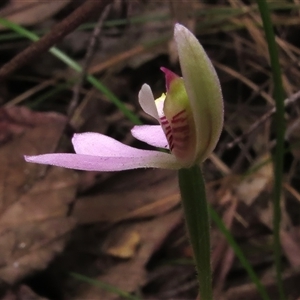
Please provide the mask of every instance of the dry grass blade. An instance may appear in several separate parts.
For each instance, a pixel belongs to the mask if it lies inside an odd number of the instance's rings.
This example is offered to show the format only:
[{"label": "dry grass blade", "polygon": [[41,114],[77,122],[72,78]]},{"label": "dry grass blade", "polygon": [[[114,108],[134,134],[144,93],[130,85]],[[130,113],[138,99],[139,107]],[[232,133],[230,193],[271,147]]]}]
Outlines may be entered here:
[{"label": "dry grass blade", "polygon": [[35,94],[40,91],[46,88],[55,84],[56,82],[56,80],[55,79],[52,79],[44,81],[30,89],[19,95],[5,104],[5,107],[8,107],[13,106],[19,104]]},{"label": "dry grass blade", "polygon": [[[249,127],[249,129],[240,136],[233,141],[228,144],[227,145],[228,148],[232,148],[233,147],[237,144],[241,142],[244,138],[253,132],[260,126],[265,122],[274,114],[276,110],[274,106],[273,108],[266,113],[261,117],[254,123]],[[292,96],[286,99],[285,99],[284,103],[286,107],[292,104],[300,99],[300,91],[297,92],[292,95]]]},{"label": "dry grass blade", "polygon": [[213,61],[213,63],[216,67],[229,74],[235,78],[239,80],[252,89],[257,93],[261,95],[269,104],[274,105],[274,100],[270,95],[263,91],[262,91],[260,87],[244,76],[240,73],[225,65],[215,61]]}]

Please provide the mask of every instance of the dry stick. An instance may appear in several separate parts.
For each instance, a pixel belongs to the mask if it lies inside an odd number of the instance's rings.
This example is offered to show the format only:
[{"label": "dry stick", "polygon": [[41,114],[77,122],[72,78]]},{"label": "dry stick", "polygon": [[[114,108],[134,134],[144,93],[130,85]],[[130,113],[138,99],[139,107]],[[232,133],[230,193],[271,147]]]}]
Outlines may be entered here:
[{"label": "dry stick", "polygon": [[[229,149],[233,147],[237,144],[241,142],[244,138],[250,134],[261,125],[266,121],[276,112],[276,108],[274,106],[273,108],[261,117],[257,122],[253,123],[247,131],[230,143],[227,144],[227,148]],[[299,91],[295,93],[288,98],[284,100],[284,103],[285,107],[289,106],[290,105],[299,99],[300,99],[300,91]]]},{"label": "dry stick", "polygon": [[175,296],[176,300],[178,296],[183,293],[188,291],[193,290],[198,286],[198,284],[197,280],[193,280],[184,283],[180,282],[177,283],[179,284],[166,291],[161,293],[160,296],[161,299],[173,298],[173,300]]},{"label": "dry stick", "polygon": [[135,57],[140,54],[149,50],[150,47],[148,48],[142,45],[138,45],[133,48],[130,49],[120,53],[96,65],[91,66],[88,70],[88,73],[92,75],[99,73],[124,61],[128,60],[133,57]]},{"label": "dry stick", "polygon": [[3,66],[0,70],[0,81],[2,80],[17,69],[26,64],[37,58],[37,56],[45,52],[55,44],[62,40],[65,36],[74,30],[80,25],[93,15],[101,13],[104,8],[108,3],[108,0],[87,0],[78,8],[62,21],[53,27],[49,33],[45,35],[38,41],[34,43],[17,55],[10,61]]},{"label": "dry stick", "polygon": [[48,79],[50,80],[43,81],[37,85],[32,88],[27,90],[23,93],[17,96],[16,97],[5,104],[4,103],[4,107],[9,107],[14,106],[22,102],[30,97],[36,93],[52,85],[55,85],[56,81],[55,79]]},{"label": "dry stick", "polygon": [[249,160],[250,153],[250,149],[253,144],[254,136],[250,136],[239,152],[239,153],[235,161],[231,167],[232,172],[235,173],[239,170],[241,165],[242,165],[244,158],[249,159],[247,160],[251,162],[252,161],[251,157]]},{"label": "dry stick", "polygon": [[79,80],[78,82],[74,88],[74,92],[73,97],[68,108],[68,116],[71,117],[77,106],[80,99],[80,92],[85,79],[85,76],[92,60],[93,55],[95,51],[95,47],[97,43],[101,30],[103,26],[103,23],[107,16],[111,7],[111,5],[107,5],[103,12],[98,20],[90,39],[86,54],[84,60],[84,64],[81,72],[80,73]]}]

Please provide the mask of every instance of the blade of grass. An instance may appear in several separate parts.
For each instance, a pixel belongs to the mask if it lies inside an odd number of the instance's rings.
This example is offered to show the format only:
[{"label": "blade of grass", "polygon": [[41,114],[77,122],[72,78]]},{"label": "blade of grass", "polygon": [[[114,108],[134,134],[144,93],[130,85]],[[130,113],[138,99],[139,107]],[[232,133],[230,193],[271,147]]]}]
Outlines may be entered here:
[{"label": "blade of grass", "polygon": [[[117,106],[120,110],[129,120],[135,124],[142,124],[138,117],[125,106],[113,93],[92,75],[87,75],[87,80],[95,87],[105,95],[111,102]],[[23,36],[33,41],[39,40],[39,37],[35,34],[31,32],[23,27],[15,23],[9,21],[3,18],[0,18],[0,24],[11,29],[12,30],[17,32]],[[82,70],[81,66],[64,53],[55,47],[49,49],[50,54],[51,53],[67,65],[72,68],[76,71],[80,73]]]},{"label": "blade of grass", "polygon": [[280,202],[282,190],[283,170],[284,140],[285,125],[284,118],[284,97],[280,66],[277,46],[275,41],[275,37],[269,10],[267,2],[264,0],[257,0],[257,2],[261,16],[268,45],[270,59],[274,85],[274,93],[276,108],[275,116],[276,136],[276,146],[274,160],[275,167],[274,182],[274,191],[273,220],[274,242],[275,265],[276,269],[277,284],[280,298],[282,300],[286,299],[284,291],[281,272],[282,272],[281,255],[280,230],[281,214]]},{"label": "blade of grass", "polygon": [[141,300],[141,298],[132,295],[112,285],[87,277],[77,273],[70,273],[71,276],[81,281],[88,283],[92,285],[100,288],[105,290],[109,292],[117,295],[125,299],[134,300]]}]

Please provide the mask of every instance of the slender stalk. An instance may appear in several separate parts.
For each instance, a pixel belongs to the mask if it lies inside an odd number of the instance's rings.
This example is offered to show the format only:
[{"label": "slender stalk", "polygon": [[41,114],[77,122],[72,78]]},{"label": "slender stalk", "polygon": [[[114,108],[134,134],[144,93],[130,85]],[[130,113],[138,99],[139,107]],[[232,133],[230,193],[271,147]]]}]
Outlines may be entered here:
[{"label": "slender stalk", "polygon": [[280,229],[281,213],[280,202],[282,190],[283,168],[284,140],[285,123],[284,120],[284,98],[282,81],[279,60],[278,51],[276,43],[269,10],[267,2],[264,0],[257,0],[257,2],[260,12],[268,45],[271,65],[274,85],[276,106],[275,120],[276,132],[276,147],[274,161],[275,165],[274,184],[274,194],[273,217],[274,245],[275,262],[276,270],[277,282],[280,299],[282,300],[286,299],[284,292],[281,271],[282,273],[281,256]]},{"label": "slender stalk", "polygon": [[205,185],[200,166],[196,165],[188,169],[179,169],[179,184],[187,227],[194,254],[194,258],[198,275],[200,298],[202,300],[212,300],[212,282],[210,256],[210,234],[209,230],[210,228],[207,202],[206,198]]}]

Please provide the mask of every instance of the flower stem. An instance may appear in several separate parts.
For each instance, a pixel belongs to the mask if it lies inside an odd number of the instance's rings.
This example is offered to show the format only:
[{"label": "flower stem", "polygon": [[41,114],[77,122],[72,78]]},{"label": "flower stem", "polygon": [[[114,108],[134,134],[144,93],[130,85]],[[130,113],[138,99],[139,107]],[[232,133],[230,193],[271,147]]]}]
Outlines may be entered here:
[{"label": "flower stem", "polygon": [[179,184],[187,227],[194,254],[194,258],[198,275],[200,298],[202,300],[212,300],[212,288],[210,256],[210,240],[208,207],[206,198],[205,185],[200,166],[196,165],[188,169],[180,169],[178,174],[179,178]]}]

